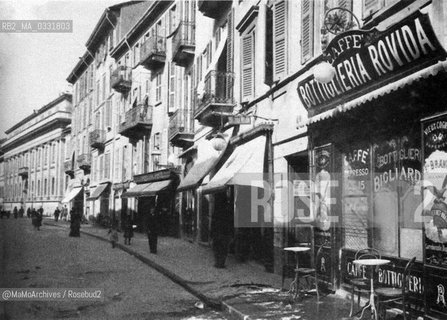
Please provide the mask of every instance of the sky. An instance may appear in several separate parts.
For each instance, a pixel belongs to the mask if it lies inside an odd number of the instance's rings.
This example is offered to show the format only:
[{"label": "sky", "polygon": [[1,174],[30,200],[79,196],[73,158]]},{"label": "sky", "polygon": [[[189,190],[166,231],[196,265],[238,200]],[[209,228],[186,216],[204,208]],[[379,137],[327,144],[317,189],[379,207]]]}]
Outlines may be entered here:
[{"label": "sky", "polygon": [[57,1],[41,0],[20,1],[0,1],[0,20],[13,20],[20,19],[39,20],[43,19],[58,20],[73,20],[73,33],[0,33],[0,138],[6,137],[4,131],[32,113],[34,109],[38,109],[58,97],[60,93],[71,89],[66,79],[86,49],[85,44],[93,29],[106,7],[126,0],[97,0]]}]

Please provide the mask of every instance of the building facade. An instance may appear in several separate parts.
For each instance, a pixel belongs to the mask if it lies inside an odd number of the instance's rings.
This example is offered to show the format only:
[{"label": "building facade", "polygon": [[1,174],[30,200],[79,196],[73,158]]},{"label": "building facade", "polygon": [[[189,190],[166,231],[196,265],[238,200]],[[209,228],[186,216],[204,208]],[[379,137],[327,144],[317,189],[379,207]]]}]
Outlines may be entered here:
[{"label": "building facade", "polygon": [[[143,230],[145,217],[151,206],[163,211],[163,234],[178,235],[194,242],[211,245],[213,239],[226,239],[231,250],[241,261],[254,260],[262,263],[267,270],[279,273],[295,260],[283,252],[284,247],[304,243],[311,244],[310,262],[315,259],[316,248],[323,246],[325,266],[318,271],[331,289],[347,288],[350,278],[365,272],[352,264],[355,251],[365,247],[374,247],[394,263],[381,269],[381,285],[394,286],[407,261],[416,256],[414,296],[432,317],[441,319],[447,308],[436,302],[436,288],[447,285],[442,275],[445,270],[443,206],[439,192],[445,188],[443,117],[443,88],[445,83],[446,5],[441,0],[375,1],[330,0],[192,1],[187,0],[121,4],[106,11],[86,45],[88,50],[68,79],[74,86],[75,108],[71,139],[75,148],[66,160],[73,164],[73,189],[83,190],[82,207],[87,215],[122,219],[129,214]],[[76,160],[85,152],[90,160],[88,170]],[[86,108],[90,121],[81,116]],[[420,188],[427,182],[434,188]]]},{"label": "building facade", "polygon": [[71,94],[64,93],[57,98],[16,124],[6,131],[7,139],[2,143],[3,157],[3,170],[2,181],[4,185],[3,200],[4,209],[11,212],[16,207],[25,209],[43,207],[45,215],[52,215],[55,209],[59,207],[68,181],[64,173],[63,160],[67,151],[66,136],[66,130],[70,126],[72,109],[71,100]]}]

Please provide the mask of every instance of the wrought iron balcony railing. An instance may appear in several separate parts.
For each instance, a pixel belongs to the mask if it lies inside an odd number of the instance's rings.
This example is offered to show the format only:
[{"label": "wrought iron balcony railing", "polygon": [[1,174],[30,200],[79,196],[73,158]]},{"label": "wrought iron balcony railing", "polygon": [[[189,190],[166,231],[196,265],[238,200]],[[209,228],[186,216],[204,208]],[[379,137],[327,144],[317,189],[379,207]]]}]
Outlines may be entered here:
[{"label": "wrought iron balcony railing", "polygon": [[126,112],[124,118],[119,127],[119,133],[124,136],[131,138],[138,138],[143,136],[149,134],[152,127],[152,107],[144,104],[140,104]]},{"label": "wrought iron balcony railing", "polygon": [[233,93],[234,73],[216,71],[212,69],[205,78],[204,87],[203,92],[198,92],[198,96],[194,116],[197,119],[203,124],[213,126],[220,123],[215,123],[223,120],[222,117],[226,118],[227,114],[232,112],[235,102]]},{"label": "wrought iron balcony railing", "polygon": [[172,42],[173,61],[180,66],[186,66],[191,60],[194,56],[195,46],[195,22],[185,21],[181,21],[174,34]]},{"label": "wrought iron balcony railing", "polygon": [[96,129],[89,133],[90,146],[93,148],[97,148],[100,149],[104,148],[105,143],[106,139],[106,131],[104,130]]},{"label": "wrought iron balcony railing", "polygon": [[29,167],[27,166],[23,166],[18,169],[18,175],[22,177],[23,178],[24,178],[28,177],[29,171]]},{"label": "wrought iron balcony railing", "polygon": [[129,91],[131,88],[132,79],[131,75],[131,68],[124,66],[118,66],[112,73],[110,77],[110,83],[112,88],[117,91],[123,93]]},{"label": "wrought iron balcony railing", "polygon": [[142,45],[140,51],[140,63],[145,66],[149,69],[155,69],[161,66],[165,63],[166,55],[166,41],[165,37],[160,36],[156,35],[151,35]]},{"label": "wrought iron balcony railing", "polygon": [[90,171],[91,163],[91,155],[87,153],[83,153],[85,154],[81,154],[77,157],[77,161],[79,168],[85,171]]},{"label": "wrought iron balcony railing", "polygon": [[74,175],[74,169],[73,164],[71,160],[67,160],[65,161],[64,162],[64,171],[67,175],[72,176]]},{"label": "wrought iron balcony railing", "polygon": [[169,126],[169,140],[174,146],[183,147],[183,148],[193,143],[194,139],[194,127],[193,129],[194,120],[192,110],[187,110],[179,109],[170,117]]}]

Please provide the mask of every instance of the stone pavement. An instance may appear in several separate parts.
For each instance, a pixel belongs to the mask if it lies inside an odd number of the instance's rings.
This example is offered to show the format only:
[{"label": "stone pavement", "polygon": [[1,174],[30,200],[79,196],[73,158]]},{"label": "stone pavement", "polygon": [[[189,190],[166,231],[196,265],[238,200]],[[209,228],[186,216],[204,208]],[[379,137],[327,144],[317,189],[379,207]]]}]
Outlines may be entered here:
[{"label": "stone pavement", "polygon": [[[297,302],[291,303],[286,292],[280,292],[281,276],[265,272],[263,267],[254,263],[245,263],[237,262],[233,256],[228,256],[225,270],[214,268],[214,258],[211,248],[189,242],[183,239],[168,237],[159,237],[158,254],[150,254],[146,234],[135,233],[131,246],[123,244],[124,240],[121,233],[117,248],[123,250],[139,259],[167,276],[193,294],[209,306],[228,311],[233,317],[244,320],[255,319],[277,319],[290,320],[294,319],[307,320],[333,320],[345,318],[349,313],[349,301],[336,294],[321,297],[318,304],[315,296],[304,297]],[[95,237],[101,240],[108,241],[107,229],[84,223],[81,227],[81,233]],[[68,223],[64,221],[55,222],[49,219],[44,219],[44,224],[55,225],[68,229]]]}]

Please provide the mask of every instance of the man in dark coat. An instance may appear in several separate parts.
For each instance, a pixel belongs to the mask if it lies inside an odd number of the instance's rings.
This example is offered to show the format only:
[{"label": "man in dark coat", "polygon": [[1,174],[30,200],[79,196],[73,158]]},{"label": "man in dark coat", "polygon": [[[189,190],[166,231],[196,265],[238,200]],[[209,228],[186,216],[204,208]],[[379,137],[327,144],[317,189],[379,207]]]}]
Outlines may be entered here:
[{"label": "man in dark coat", "polygon": [[72,237],[80,237],[80,230],[81,220],[81,216],[79,213],[75,212],[73,208],[70,211],[70,231],[69,236]]},{"label": "man in dark coat", "polygon": [[159,215],[157,211],[154,207],[151,207],[150,210],[149,214],[147,216],[147,220],[146,224],[148,241],[149,243],[150,253],[156,254],[157,252],[157,245],[159,229],[160,228],[159,221]]},{"label": "man in dark coat", "polygon": [[27,217],[30,218],[31,218],[31,209],[29,206],[27,209]]},{"label": "man in dark coat", "polygon": [[16,220],[18,216],[18,212],[17,207],[14,207],[13,211],[13,215]]},{"label": "man in dark coat", "polygon": [[131,239],[133,236],[133,227],[132,220],[130,215],[128,215],[125,220],[124,223],[124,236],[125,242],[124,240],[125,245],[130,245],[131,243]]},{"label": "man in dark coat", "polygon": [[59,218],[60,212],[59,208],[57,207],[54,212],[54,218],[56,222],[57,222]]}]

